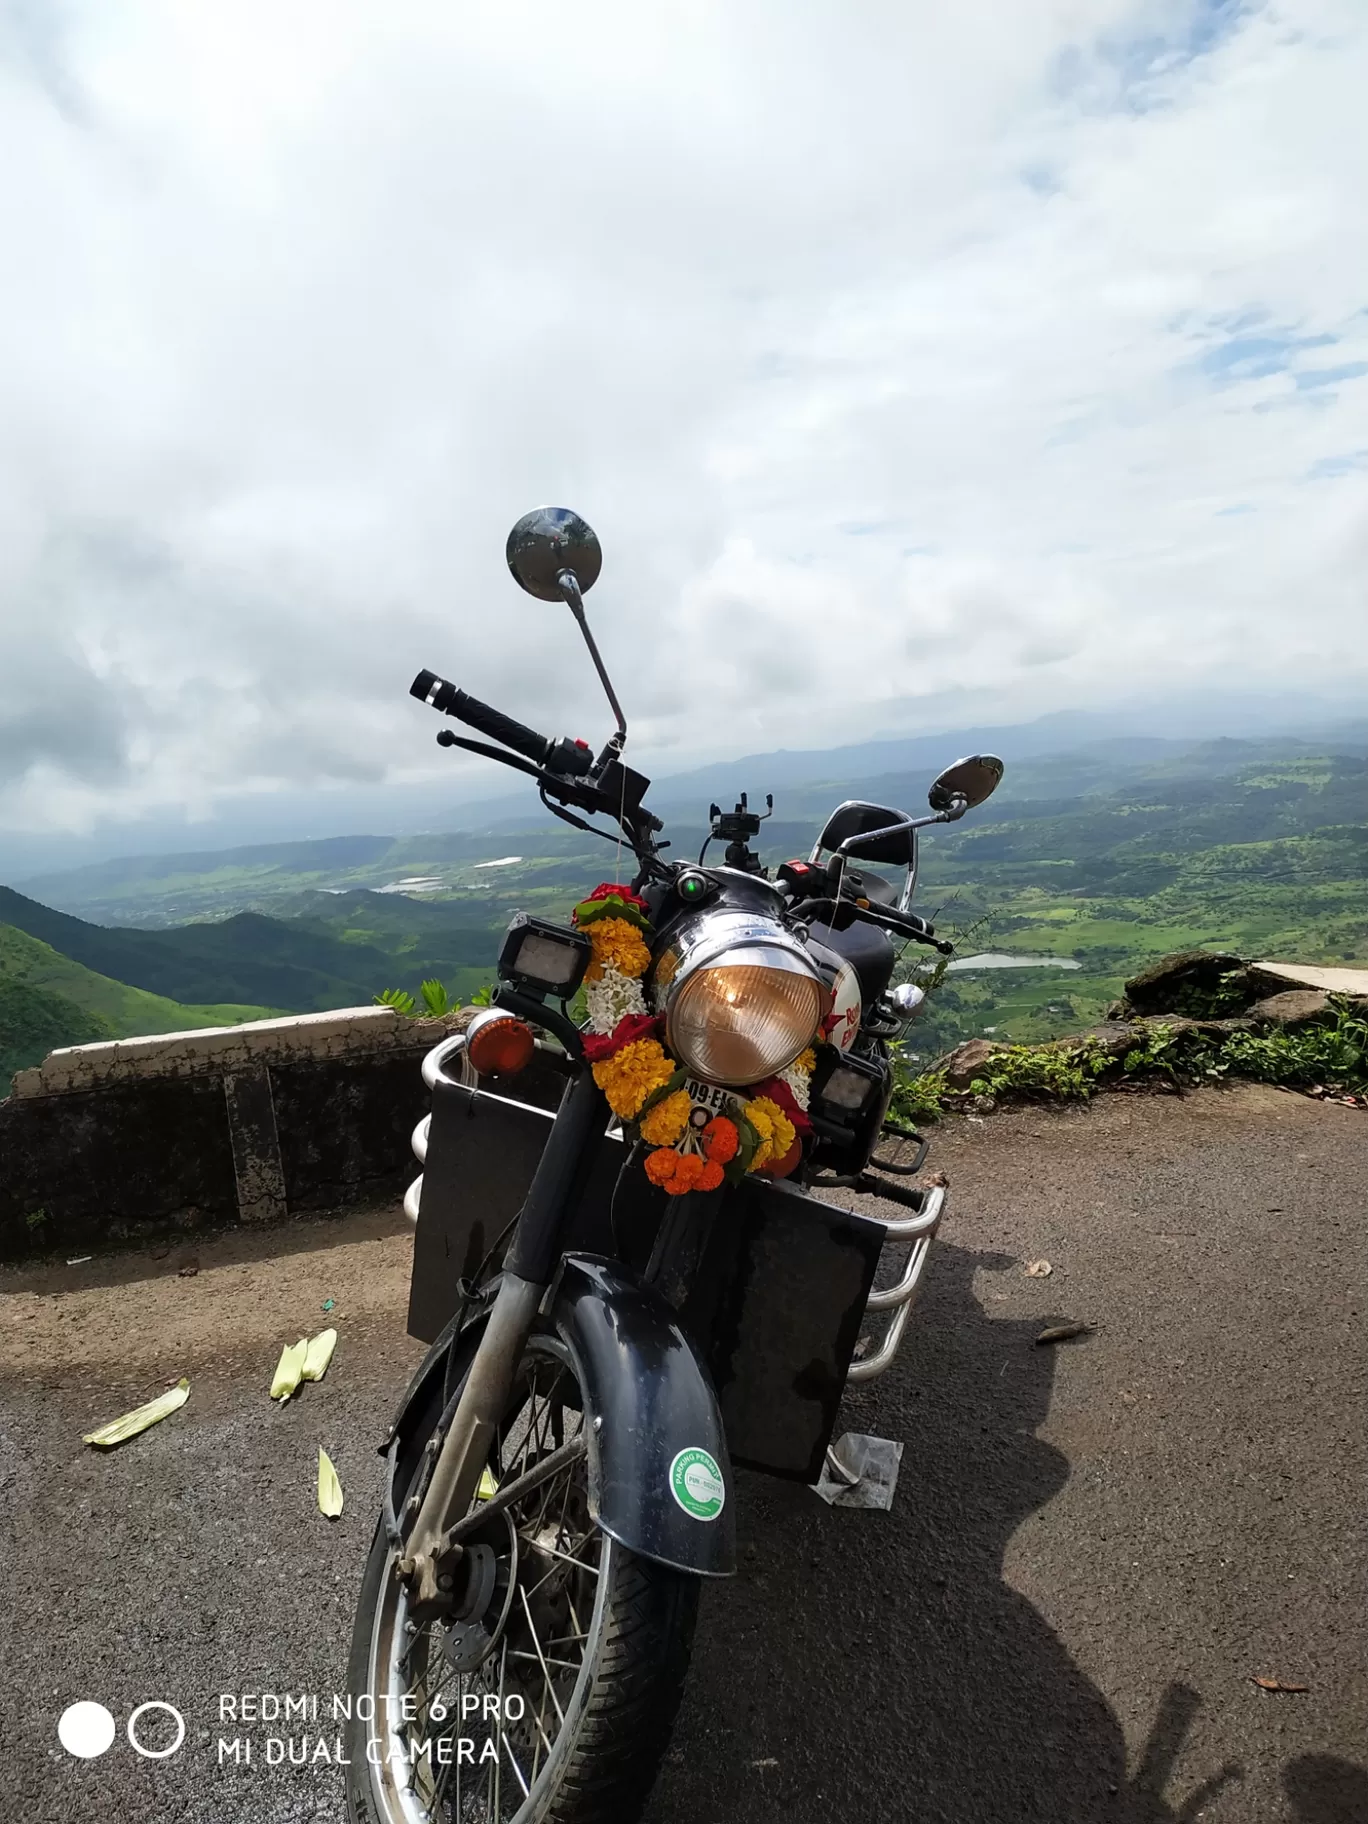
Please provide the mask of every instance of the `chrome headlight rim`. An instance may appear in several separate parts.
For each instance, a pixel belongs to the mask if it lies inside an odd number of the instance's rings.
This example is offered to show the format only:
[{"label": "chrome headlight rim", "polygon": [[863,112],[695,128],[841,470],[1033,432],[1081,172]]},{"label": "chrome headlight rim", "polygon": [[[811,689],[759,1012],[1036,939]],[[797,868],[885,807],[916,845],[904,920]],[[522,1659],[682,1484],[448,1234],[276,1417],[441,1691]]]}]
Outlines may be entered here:
[{"label": "chrome headlight rim", "polygon": [[[744,1088],[786,1068],[814,1041],[820,1029],[824,982],[809,951],[783,925],[762,915],[703,908],[672,935],[656,964],[656,1002],[665,1019],[665,1045],[683,1067],[703,1080],[727,1088]],[[769,1063],[766,1069],[741,1077],[722,1077],[701,1068],[688,1057],[688,1044],[681,1044],[674,1020],[686,987],[707,971],[725,966],[766,968],[791,974],[810,982],[815,990],[813,1024],[794,1042],[786,1045],[781,1061]]]}]

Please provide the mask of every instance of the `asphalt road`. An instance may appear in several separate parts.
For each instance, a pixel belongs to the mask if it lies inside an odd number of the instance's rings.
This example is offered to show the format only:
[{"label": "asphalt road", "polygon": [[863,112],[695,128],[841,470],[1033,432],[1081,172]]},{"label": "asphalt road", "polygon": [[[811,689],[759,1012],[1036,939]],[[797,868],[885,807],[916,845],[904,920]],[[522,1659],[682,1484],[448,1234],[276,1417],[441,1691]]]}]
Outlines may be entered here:
[{"label": "asphalt road", "polygon": [[[805,1490],[741,1479],[742,1575],[706,1592],[689,1691],[649,1824],[824,1824],[830,1817],[993,1824],[998,1820],[1348,1824],[1368,1819],[1364,1417],[1367,1116],[1265,1089],[1240,1089],[1178,1098],[1111,1098],[1084,1112],[1003,1114],[945,1135],[931,1161],[951,1173],[952,1209],[904,1355],[886,1378],[849,1399],[849,1427],[906,1441],[893,1513],[832,1512]],[[340,1690],[352,1602],[377,1503],[376,1442],[419,1349],[402,1335],[409,1239],[388,1214],[0,1276],[1,1815],[36,1824],[106,1816],[128,1824],[280,1824],[343,1817],[336,1767],[263,1766],[264,1739],[281,1728],[220,1722],[219,1698]],[[187,1719],[184,1746],[163,1761],[139,1758],[120,1734],[104,1757],[79,1762],[57,1745],[57,1716],[80,1698],[104,1702],[122,1723],[144,1699],[169,1700]],[[282,1411],[265,1394],[280,1344],[329,1321],[342,1333],[330,1375]],[[82,1447],[80,1434],[184,1375],[193,1389],[181,1413],[110,1456]],[[348,1506],[332,1524],[314,1506],[318,1444],[337,1462]],[[1098,1326],[1083,1342],[1036,1348],[1039,1328],[1069,1318]],[[255,1764],[217,1764],[217,1740],[254,1736]],[[147,1714],[144,1746],[169,1741],[167,1717]],[[1265,1694],[1253,1674],[1308,1686],[1306,1693]],[[1049,1278],[1026,1277],[1025,1262],[1050,1259]]]}]

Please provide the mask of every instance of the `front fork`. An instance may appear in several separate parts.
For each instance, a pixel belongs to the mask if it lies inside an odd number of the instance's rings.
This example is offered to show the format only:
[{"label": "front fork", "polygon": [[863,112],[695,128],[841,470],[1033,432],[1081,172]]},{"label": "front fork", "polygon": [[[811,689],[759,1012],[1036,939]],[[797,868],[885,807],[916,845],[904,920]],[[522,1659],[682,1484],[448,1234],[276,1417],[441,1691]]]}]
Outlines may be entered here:
[{"label": "front fork", "polygon": [[448,1536],[453,1523],[469,1511],[499,1422],[505,1412],[520,1361],[559,1258],[562,1227],[577,1198],[607,1124],[607,1106],[588,1069],[583,1067],[567,1088],[519,1217],[497,1294],[400,1559],[398,1573],[409,1582],[415,1614],[438,1612],[452,1600],[462,1547]]}]

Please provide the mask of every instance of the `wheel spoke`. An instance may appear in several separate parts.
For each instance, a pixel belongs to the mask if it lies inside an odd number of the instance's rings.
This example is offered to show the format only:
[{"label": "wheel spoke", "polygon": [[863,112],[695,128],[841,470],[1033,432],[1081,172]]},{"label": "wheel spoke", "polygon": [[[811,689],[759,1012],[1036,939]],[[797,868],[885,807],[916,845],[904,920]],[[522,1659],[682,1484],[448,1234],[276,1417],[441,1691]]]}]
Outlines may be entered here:
[{"label": "wheel spoke", "polygon": [[535,1663],[539,1662],[544,1666],[548,1665],[578,1672],[583,1660],[573,1662],[546,1655],[539,1655],[522,1651],[518,1649],[511,1649],[509,1657],[514,1660],[522,1660]]},{"label": "wheel spoke", "polygon": [[[433,1824],[504,1824],[526,1804],[545,1807],[556,1784],[573,1695],[586,1673],[590,1640],[603,1597],[595,1593],[610,1562],[587,1507],[586,1423],[573,1374],[554,1343],[534,1343],[519,1367],[513,1393],[495,1432],[488,1463],[503,1489],[530,1473],[535,1485],[504,1498],[497,1535],[482,1524],[478,1538],[493,1545],[498,1565],[489,1603],[461,1627],[442,1617],[406,1634],[407,1599],[398,1585],[381,1664],[373,1668],[374,1689],[414,1699],[418,1715],[394,1726],[395,1763],[387,1781],[378,1771],[370,1774],[380,1820],[394,1824],[416,1812]],[[462,1766],[466,1699],[476,1704],[493,1699],[495,1739],[486,1748],[477,1730],[475,1755]],[[515,1725],[505,1718],[511,1691],[525,1707]],[[483,1633],[489,1642],[480,1666],[467,1664]],[[448,1708],[440,1725],[430,1715],[438,1703]],[[568,1461],[546,1462],[565,1451]]]},{"label": "wheel spoke", "polygon": [[565,1718],[555,1691],[553,1682],[543,1654],[525,1591],[520,1589],[519,1593],[533,1644],[561,1726],[564,1726]]}]

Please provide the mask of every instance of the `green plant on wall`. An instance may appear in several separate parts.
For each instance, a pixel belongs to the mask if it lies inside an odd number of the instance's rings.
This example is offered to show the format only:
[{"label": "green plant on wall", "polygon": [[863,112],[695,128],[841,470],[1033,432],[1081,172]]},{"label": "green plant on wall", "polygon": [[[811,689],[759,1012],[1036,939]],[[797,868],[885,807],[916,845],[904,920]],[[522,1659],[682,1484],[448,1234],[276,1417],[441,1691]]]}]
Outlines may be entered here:
[{"label": "green plant on wall", "polygon": [[[459,1003],[452,1000],[446,987],[440,980],[431,979],[421,982],[420,989],[421,1007],[413,995],[405,990],[393,988],[384,989],[374,997],[375,1004],[388,1006],[407,1016],[439,1017],[453,1011]],[[471,994],[470,1004],[479,1007],[492,1005],[494,986],[486,984]]]}]

